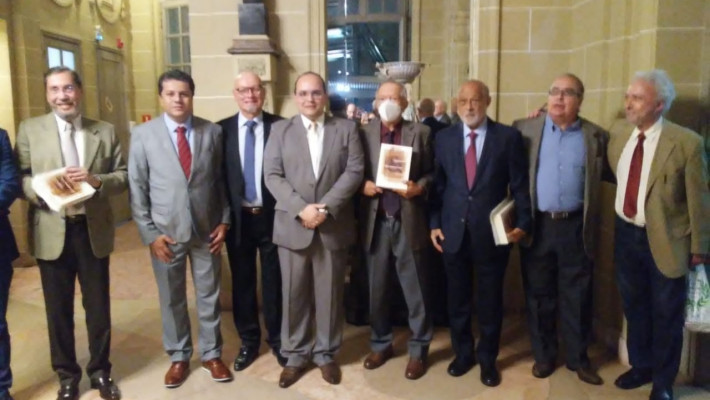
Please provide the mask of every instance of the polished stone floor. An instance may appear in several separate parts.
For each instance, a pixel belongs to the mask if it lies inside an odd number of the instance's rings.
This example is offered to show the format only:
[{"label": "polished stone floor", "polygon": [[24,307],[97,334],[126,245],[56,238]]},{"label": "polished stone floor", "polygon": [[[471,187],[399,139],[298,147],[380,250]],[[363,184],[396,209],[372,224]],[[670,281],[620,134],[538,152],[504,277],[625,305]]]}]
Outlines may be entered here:
[{"label": "polished stone floor", "polygon": [[[344,344],[338,358],[344,372],[341,385],[333,386],[323,381],[317,369],[312,369],[290,389],[280,389],[277,384],[280,368],[264,345],[261,356],[249,369],[235,374],[234,382],[214,383],[199,367],[199,359],[193,355],[192,373],[184,385],[176,389],[165,389],[162,383],[169,361],[162,349],[157,292],[147,250],[140,245],[135,225],[129,223],[119,227],[115,252],[111,259],[113,342],[112,348],[113,376],[122,390],[125,400],[191,399],[310,399],[375,400],[420,399],[454,400],[475,399],[536,400],[540,399],[639,400],[647,399],[651,389],[649,385],[630,391],[622,391],[613,386],[613,380],[626,369],[613,355],[598,347],[592,349],[593,362],[600,366],[600,373],[606,382],[603,386],[591,386],[580,382],[575,374],[562,367],[548,379],[538,379],[531,376],[532,359],[523,321],[519,318],[507,318],[504,328],[503,344],[499,361],[503,382],[498,388],[488,388],[480,383],[478,367],[458,379],[447,375],[446,368],[452,357],[447,329],[436,329],[430,353],[430,367],[427,374],[419,381],[410,381],[404,378],[407,331],[397,330],[395,347],[396,357],[376,371],[364,370],[362,362],[368,351],[368,327],[346,326]],[[37,268],[17,269],[12,284],[8,317],[12,339],[12,366],[15,380],[12,392],[16,400],[43,400],[56,398],[57,382],[50,366],[47,332],[43,301]],[[223,313],[224,359],[230,365],[240,344],[229,313]],[[83,312],[77,288],[76,321],[77,354],[82,365],[89,361]],[[710,393],[700,388],[678,385],[675,389],[678,399],[689,400],[710,399]],[[81,382],[82,400],[100,399],[97,391],[89,389],[88,378]],[[195,315],[192,303],[192,319]]]}]

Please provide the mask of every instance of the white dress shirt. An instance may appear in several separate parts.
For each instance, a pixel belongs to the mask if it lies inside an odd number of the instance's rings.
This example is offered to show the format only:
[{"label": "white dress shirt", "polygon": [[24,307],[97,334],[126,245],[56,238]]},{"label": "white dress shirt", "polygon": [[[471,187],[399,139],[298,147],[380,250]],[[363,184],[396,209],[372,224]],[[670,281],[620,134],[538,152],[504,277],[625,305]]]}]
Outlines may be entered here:
[{"label": "white dress shirt", "polygon": [[[476,135],[477,135],[475,139],[476,151],[476,164],[480,164],[480,160],[487,130],[487,117],[480,126],[473,130]],[[462,124],[463,126],[463,151],[464,155],[465,155],[470,145],[470,134],[471,130],[466,124]]]},{"label": "white dress shirt", "polygon": [[[263,161],[264,141],[265,136],[264,132],[263,113],[253,119],[256,124],[254,128],[255,140],[254,158],[255,162],[255,181],[257,197],[253,202],[247,202],[245,198],[242,199],[242,206],[249,207],[259,207],[263,206],[262,189]],[[239,143],[239,152],[242,171],[244,172],[245,148],[247,129],[246,123],[250,120],[239,113],[238,117],[239,135],[238,139]]]},{"label": "white dress shirt", "polygon": [[643,145],[644,152],[637,201],[637,213],[634,218],[629,218],[624,215],[623,209],[630,166],[633,154],[638,141],[639,129],[635,127],[621,154],[617,167],[617,188],[615,202],[615,210],[617,215],[625,221],[640,227],[645,227],[646,223],[645,212],[645,206],[646,192],[648,185],[648,180],[651,166],[662,130],[663,119],[661,116],[648,130],[644,132],[645,139]]},{"label": "white dress shirt", "polygon": [[[79,162],[79,166],[85,167],[85,133],[81,121],[81,117],[79,114],[71,123],[74,129],[74,143],[76,147]],[[62,137],[66,135],[71,135],[71,129],[67,126],[69,122],[54,114],[57,124],[60,137],[60,148],[63,142]],[[82,215],[86,213],[85,207],[82,202],[73,206],[67,207],[65,210],[65,215],[69,216]],[[72,151],[62,147],[61,149],[63,156],[68,151]]]},{"label": "white dress shirt", "polygon": [[[307,132],[307,138],[312,164],[314,175],[317,180],[323,149],[324,127],[324,116],[320,116],[317,121],[312,121],[301,114],[303,124]],[[317,124],[314,130],[313,128],[313,124]]]}]

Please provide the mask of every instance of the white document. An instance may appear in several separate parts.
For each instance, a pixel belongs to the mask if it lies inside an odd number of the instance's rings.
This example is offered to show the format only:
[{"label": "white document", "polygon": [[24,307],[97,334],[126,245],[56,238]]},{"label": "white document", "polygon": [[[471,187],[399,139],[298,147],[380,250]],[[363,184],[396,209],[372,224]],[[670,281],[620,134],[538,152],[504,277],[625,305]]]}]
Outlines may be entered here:
[{"label": "white document", "polygon": [[506,198],[493,209],[490,214],[490,219],[494,240],[496,245],[505,245],[509,244],[506,234],[514,228],[515,212],[514,200]]},{"label": "white document", "polygon": [[412,147],[382,143],[381,146],[375,184],[379,187],[390,189],[406,190],[410,172],[412,152]]},{"label": "white document", "polygon": [[66,167],[38,174],[33,176],[31,185],[36,194],[43,199],[50,209],[56,212],[60,212],[65,208],[82,202],[92,197],[96,190],[86,182],[80,182],[73,190],[59,191],[52,185],[52,181],[66,172]]}]

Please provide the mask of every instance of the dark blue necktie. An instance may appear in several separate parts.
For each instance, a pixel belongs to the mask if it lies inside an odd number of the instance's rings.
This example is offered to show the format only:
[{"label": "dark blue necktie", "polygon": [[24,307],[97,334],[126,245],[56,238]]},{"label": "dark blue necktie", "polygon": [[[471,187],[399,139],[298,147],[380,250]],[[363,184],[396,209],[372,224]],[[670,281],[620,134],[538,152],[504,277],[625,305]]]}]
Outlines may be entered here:
[{"label": "dark blue necktie", "polygon": [[[387,216],[397,216],[400,210],[400,199],[398,194],[391,190],[384,190],[382,194],[382,206]],[[388,144],[394,144],[394,140],[395,132],[391,131],[387,133],[385,140]]]},{"label": "dark blue necktie", "polygon": [[245,198],[247,202],[252,203],[257,199],[257,195],[255,171],[256,170],[255,165],[255,127],[257,124],[254,120],[250,120],[246,122],[247,129],[245,139],[243,173],[245,184]]}]

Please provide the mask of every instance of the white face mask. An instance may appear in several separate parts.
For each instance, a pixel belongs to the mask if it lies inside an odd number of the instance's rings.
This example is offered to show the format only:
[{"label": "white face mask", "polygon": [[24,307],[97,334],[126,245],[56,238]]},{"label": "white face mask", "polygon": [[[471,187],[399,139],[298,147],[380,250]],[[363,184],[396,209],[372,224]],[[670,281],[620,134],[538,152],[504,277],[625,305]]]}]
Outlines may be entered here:
[{"label": "white face mask", "polygon": [[388,99],[384,101],[379,105],[378,110],[381,119],[385,122],[392,122],[398,119],[401,115],[402,111],[400,106],[397,102]]}]

